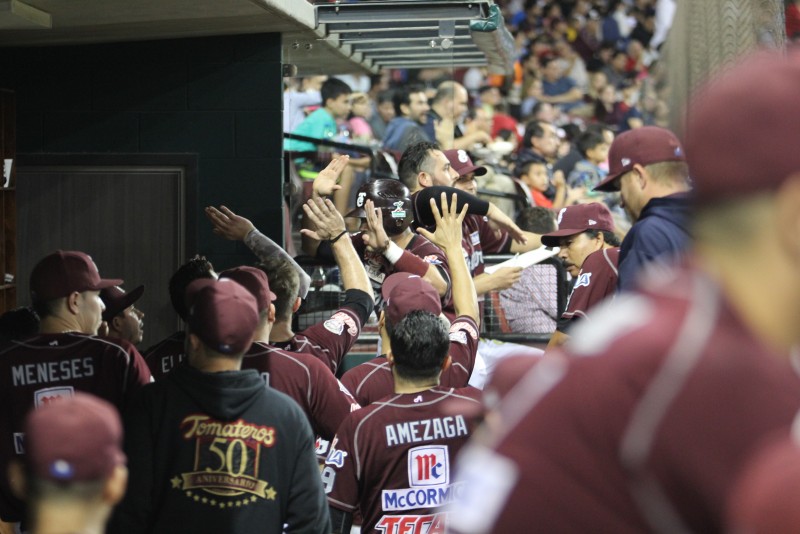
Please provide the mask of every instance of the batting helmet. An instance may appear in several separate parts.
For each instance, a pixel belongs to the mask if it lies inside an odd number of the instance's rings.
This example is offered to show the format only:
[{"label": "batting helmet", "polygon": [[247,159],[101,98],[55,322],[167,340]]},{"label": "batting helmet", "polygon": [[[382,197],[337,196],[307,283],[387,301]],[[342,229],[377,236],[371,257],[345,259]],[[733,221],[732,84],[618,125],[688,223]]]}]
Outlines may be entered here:
[{"label": "batting helmet", "polygon": [[412,207],[409,190],[403,183],[396,179],[377,179],[364,184],[359,188],[356,203],[356,208],[348,213],[346,217],[366,218],[365,204],[367,200],[372,200],[376,208],[380,208],[382,212],[383,227],[388,235],[398,235],[408,228],[413,220]]}]

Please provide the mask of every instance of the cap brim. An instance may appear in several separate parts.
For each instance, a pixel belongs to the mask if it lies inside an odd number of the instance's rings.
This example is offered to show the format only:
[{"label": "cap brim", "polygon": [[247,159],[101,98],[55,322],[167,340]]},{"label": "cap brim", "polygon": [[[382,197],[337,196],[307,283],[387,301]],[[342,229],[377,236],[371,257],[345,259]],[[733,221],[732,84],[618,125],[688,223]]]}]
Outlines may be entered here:
[{"label": "cap brim", "polygon": [[561,238],[570,236],[582,233],[588,229],[563,229],[557,231],[542,235],[541,240],[542,244],[548,247],[554,247],[559,246],[560,240]]},{"label": "cap brim", "polygon": [[131,291],[126,293],[118,302],[120,305],[119,309],[113,308],[111,303],[106,303],[106,311],[103,312],[103,316],[104,320],[108,320],[114,317],[135,303],[143,294],[145,286],[141,285]]},{"label": "cap brim", "polygon": [[125,280],[119,279],[101,279],[98,283],[93,286],[95,287],[87,288],[87,290],[99,290],[115,286],[119,286],[123,284]]},{"label": "cap brim", "polygon": [[618,192],[620,189],[620,185],[618,179],[628,170],[612,175],[608,175],[605,179],[596,185],[591,191],[604,192]]}]

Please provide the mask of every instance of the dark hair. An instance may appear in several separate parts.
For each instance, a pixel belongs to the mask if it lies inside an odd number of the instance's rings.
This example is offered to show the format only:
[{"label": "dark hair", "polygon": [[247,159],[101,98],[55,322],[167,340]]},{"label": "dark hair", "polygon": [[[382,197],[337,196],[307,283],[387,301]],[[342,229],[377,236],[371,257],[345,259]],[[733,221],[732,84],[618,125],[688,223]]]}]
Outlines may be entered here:
[{"label": "dark hair", "polygon": [[456,88],[460,85],[458,82],[447,80],[448,81],[441,82],[438,86],[435,94],[432,100],[432,103],[437,103],[443,100],[449,99],[453,100],[455,97]]},{"label": "dark hair", "polygon": [[168,288],[172,305],[177,314],[185,321],[188,314],[185,298],[186,289],[193,280],[206,278],[213,279],[214,277],[212,264],[203,256],[196,255],[177,270],[170,279]]},{"label": "dark hair", "polygon": [[376,97],[376,104],[381,104],[387,102],[393,102],[394,91],[390,89],[386,89],[379,92]]},{"label": "dark hair", "polygon": [[414,191],[417,187],[417,175],[425,169],[431,150],[439,150],[439,145],[427,141],[423,141],[409,146],[403,153],[398,164],[398,175],[401,181],[408,187],[410,191]]},{"label": "dark hair", "polygon": [[609,245],[615,247],[620,245],[620,241],[618,236],[614,232],[603,230],[588,230],[583,233],[586,233],[588,237],[592,239],[597,237],[601,233],[603,234],[605,242]]},{"label": "dark hair", "polygon": [[516,221],[517,225],[523,230],[539,234],[544,234],[556,231],[558,229],[555,215],[551,209],[540,206],[527,206],[522,209],[517,216]]},{"label": "dark hair", "polygon": [[601,132],[593,130],[587,130],[579,135],[576,141],[576,147],[582,156],[587,157],[587,152],[592,149],[605,142],[605,138]]},{"label": "dark hair", "polygon": [[391,344],[391,349],[397,374],[401,377],[410,380],[417,380],[431,378],[437,376],[445,359],[448,354],[450,345],[448,329],[440,318],[425,310],[414,310],[407,315],[396,325],[392,325],[387,319],[386,326]]},{"label": "dark hair", "polygon": [[330,78],[322,84],[320,91],[323,105],[324,107],[329,99],[335,100],[342,95],[348,95],[352,93],[352,90],[348,84],[343,81],[336,78]]},{"label": "dark hair", "polygon": [[545,132],[543,124],[550,124],[545,121],[534,119],[526,124],[523,140],[523,147],[527,148],[531,146],[531,142],[533,138],[538,138],[543,136]]},{"label": "dark hair", "polygon": [[285,258],[280,256],[274,256],[256,264],[256,267],[262,270],[267,276],[270,290],[277,296],[273,302],[277,320],[287,320],[291,318],[293,305],[299,293],[300,280],[299,275],[295,269],[294,265]]},{"label": "dark hair", "polygon": [[403,115],[401,108],[402,105],[410,105],[410,95],[415,93],[424,92],[424,86],[413,84],[404,86],[395,91],[393,97],[393,101],[395,112],[398,117],[402,117]]},{"label": "dark hair", "polygon": [[50,316],[56,314],[58,307],[58,303],[60,298],[44,301],[33,301],[31,305],[34,313],[38,316],[40,320]]},{"label": "dark hair", "polygon": [[544,161],[538,160],[529,160],[524,163],[518,167],[515,171],[515,176],[518,177],[525,175],[529,173],[530,169],[533,165],[541,165],[547,168],[548,164]]}]

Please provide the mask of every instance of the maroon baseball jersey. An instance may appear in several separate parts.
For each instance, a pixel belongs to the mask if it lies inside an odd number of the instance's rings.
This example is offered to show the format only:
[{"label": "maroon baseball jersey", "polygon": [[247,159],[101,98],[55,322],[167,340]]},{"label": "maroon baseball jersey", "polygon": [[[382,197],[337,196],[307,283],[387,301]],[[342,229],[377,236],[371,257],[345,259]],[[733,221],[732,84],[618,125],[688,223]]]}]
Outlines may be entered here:
[{"label": "maroon baseball jersey", "polygon": [[185,360],[185,331],[178,331],[167,338],[144,351],[143,356],[156,382],[161,379],[177,365]]},{"label": "maroon baseball jersey", "polygon": [[[24,453],[24,440],[23,425],[25,416],[31,408],[36,408],[63,397],[71,397],[76,390],[91,393],[114,404],[121,412],[135,391],[152,380],[150,372],[141,356],[132,344],[124,340],[105,338],[76,333],[38,335],[21,342],[11,342],[0,351],[0,404],[3,408],[0,418],[0,468],[4,474],[10,460]],[[2,476],[0,484],[0,517],[4,521],[16,522],[21,520],[22,510],[18,501],[11,497],[6,477]]]},{"label": "maroon baseball jersey", "polygon": [[584,261],[569,298],[568,304],[558,323],[558,330],[564,332],[577,320],[585,318],[588,311],[595,305],[616,292],[618,269],[619,247],[600,249],[588,255]]},{"label": "maroon baseball jersey", "polygon": [[[440,386],[461,388],[467,386],[475,361],[479,338],[478,328],[474,320],[466,316],[460,316],[451,324],[450,333],[450,348],[451,364],[440,376]],[[350,369],[342,377],[342,383],[353,395],[360,405],[365,406],[394,393],[394,383],[390,365],[385,357],[381,356]]]},{"label": "maroon baseball jersey", "polygon": [[475,491],[464,492],[454,514],[459,532],[522,532],[534,525],[540,532],[722,532],[726,499],[741,470],[766,437],[788,431],[800,407],[800,379],[788,353],[780,353],[758,340],[732,309],[713,280],[691,268],[662,274],[644,284],[646,294],[624,294],[594,310],[592,320],[578,324],[566,349],[572,358],[547,357],[522,378],[501,404],[501,426],[481,444],[464,451],[459,460],[459,479],[469,479]]},{"label": "maroon baseball jersey", "polygon": [[464,483],[454,484],[450,467],[458,452],[468,439],[474,424],[469,417],[447,406],[450,400],[457,399],[463,402],[480,404],[477,389],[432,388],[418,393],[395,394],[350,415],[339,428],[325,462],[322,479],[331,506],[351,513],[359,508],[363,517],[362,532],[379,532],[387,534],[412,534],[443,533],[446,525],[443,509],[461,490]]},{"label": "maroon baseball jersey", "polygon": [[[371,282],[375,299],[375,308],[378,310],[382,309],[381,287],[385,278],[395,272],[395,268],[381,253],[368,252],[362,238],[363,232],[358,232],[350,236],[356,250],[363,263]],[[415,234],[407,245],[405,249],[437,268],[448,285],[450,281],[449,267],[444,252],[431,242],[422,236]],[[323,260],[333,261],[333,255],[328,242],[322,242],[316,255]],[[450,290],[441,298],[444,307],[452,308]]]},{"label": "maroon baseball jersey", "polygon": [[288,395],[298,403],[308,418],[315,433],[328,440],[333,437],[339,424],[352,411],[361,407],[324,364],[310,354],[288,352],[261,342],[254,342],[243,358],[242,369],[254,369],[258,371],[268,386]]},{"label": "maroon baseball jersey", "polygon": [[468,266],[473,277],[484,273],[484,254],[494,254],[508,252],[510,245],[510,239],[506,231],[492,229],[486,217],[478,215],[467,215],[462,224],[462,246]]},{"label": "maroon baseball jersey", "polygon": [[311,326],[301,332],[297,333],[289,341],[270,344],[285,351],[304,353],[312,355],[328,367],[335,375],[344,357],[349,351],[357,340],[361,331],[362,325],[357,313],[346,307],[342,307],[334,312],[328,319]]}]

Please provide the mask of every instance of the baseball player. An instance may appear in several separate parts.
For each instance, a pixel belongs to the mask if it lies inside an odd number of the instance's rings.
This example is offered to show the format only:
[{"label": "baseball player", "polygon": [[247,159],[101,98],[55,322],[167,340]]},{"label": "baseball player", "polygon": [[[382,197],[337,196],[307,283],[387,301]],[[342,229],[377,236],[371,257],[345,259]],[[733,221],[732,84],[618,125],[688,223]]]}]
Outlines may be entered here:
[{"label": "baseball player", "polygon": [[[471,276],[458,268],[453,274],[453,300],[456,317],[450,327],[450,356],[453,363],[440,374],[440,385],[450,387],[462,387],[466,386],[474,366],[480,323],[480,317]],[[394,384],[391,371],[391,364],[385,355],[352,368],[343,375],[342,382],[363,407],[394,392]],[[424,310],[437,316],[442,312],[442,308],[433,288],[422,279],[417,277],[410,282],[417,286],[417,298],[407,302],[408,308],[387,307],[380,316],[379,329],[382,340],[381,346],[387,355],[391,350],[391,342],[386,324],[387,320],[391,321],[390,313],[397,314],[394,318],[396,323],[405,314],[415,310]],[[449,262],[460,265],[464,263],[463,254],[459,243],[444,240],[441,235],[419,230],[444,251]],[[388,295],[387,290],[382,289],[384,303]],[[434,210],[434,215],[438,217],[438,211]]]},{"label": "baseball player", "polygon": [[800,244],[796,224],[800,219],[800,152],[795,148],[800,109],[796,104],[800,73],[800,54],[786,51],[759,54],[730,69],[696,93],[689,104],[684,145],[694,183],[691,228],[695,240],[686,263],[648,274],[637,293],[625,293],[593,310],[593,319],[576,328],[563,356],[544,357],[507,396],[500,409],[501,428],[459,457],[459,479],[473,482],[453,510],[454,532],[522,532],[534,528],[542,532],[728,532],[724,517],[735,482],[766,439],[788,435],[800,407],[797,347],[800,342],[800,278],[797,267]]},{"label": "baseball player", "polygon": [[141,344],[143,337],[144,320],[145,313],[134,306],[145,290],[142,284],[127,294],[120,286],[114,286],[101,290],[100,297],[104,302],[105,308],[102,317],[108,328],[108,336],[126,340],[135,345]]},{"label": "baseball player", "polygon": [[144,388],[125,418],[125,450],[129,460],[130,474],[128,494],[112,519],[110,532],[274,533],[301,532],[324,534],[331,530],[313,447],[313,434],[304,414],[295,401],[265,384],[255,370],[240,370],[243,354],[251,344],[259,321],[255,296],[231,279],[198,279],[187,288],[187,365],[176,366],[163,380]]},{"label": "baseball player", "polygon": [[[44,406],[61,398],[71,397],[78,391],[88,392],[108,401],[121,411],[125,408],[134,392],[152,380],[144,360],[132,344],[126,341],[96,337],[104,307],[99,295],[101,289],[122,284],[120,279],[102,279],[95,264],[86,253],[75,251],[57,251],[41,259],[32,270],[30,280],[31,297],[35,311],[40,317],[39,336],[11,342],[0,351],[0,402],[4,408],[0,417],[0,468],[4,474],[10,460],[21,457],[25,452],[24,417],[30,409]],[[0,520],[12,523],[22,521],[24,513],[22,503],[10,494],[6,477],[0,477]]]},{"label": "baseball player", "polygon": [[[243,266],[220,273],[220,279],[231,279],[243,286],[255,296],[259,315],[259,321],[252,344],[245,353],[242,363],[242,369],[255,369],[269,387],[286,394],[296,401],[308,418],[314,432],[328,441],[332,438],[338,425],[349,412],[360,407],[324,364],[310,354],[288,352],[273,347],[268,343],[269,335],[275,312],[272,302],[276,295],[270,291],[269,282],[264,272],[254,267]],[[343,320],[342,328],[349,327]]]},{"label": "baseball player", "polygon": [[[446,409],[448,401],[457,399],[479,405],[474,387],[463,390],[439,386],[439,374],[448,365],[451,334],[439,316],[424,310],[414,309],[414,302],[420,298],[421,278],[404,273],[397,273],[388,277],[383,286],[386,297],[385,322],[392,348],[389,354],[396,393],[351,414],[341,425],[326,459],[322,477],[331,510],[335,533],[348,533],[353,512],[358,508],[363,516],[362,532],[444,532],[446,521],[440,511],[463,487],[451,484],[450,465],[472,431],[473,421],[466,415]],[[454,201],[449,209],[445,200],[443,208],[444,215],[438,220],[437,235],[429,238],[460,254],[460,232],[464,210],[457,214]],[[470,279],[464,260],[451,265],[455,277]]]},{"label": "baseball player", "polygon": [[[169,284],[169,290],[170,298],[173,308],[184,323],[189,312],[184,298],[186,289],[191,282],[197,279],[216,279],[216,274],[211,263],[203,256],[196,255],[176,271],[170,279]],[[185,361],[185,333],[183,329],[145,350],[143,354],[146,362],[155,380],[160,380],[176,366]]]},{"label": "baseball player", "polygon": [[542,244],[551,247],[560,247],[559,256],[564,263],[566,269],[575,280],[567,307],[557,324],[557,328],[550,340],[548,348],[563,344],[569,338],[568,329],[573,327],[579,320],[586,319],[589,309],[616,291],[617,277],[617,263],[619,255],[619,241],[615,234],[613,217],[607,207],[600,203],[587,203],[567,207],[560,210],[558,217],[558,230],[542,236]]}]

